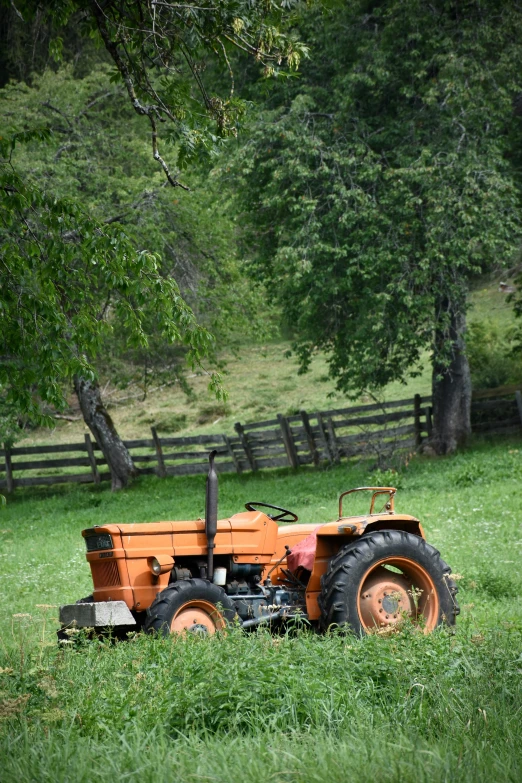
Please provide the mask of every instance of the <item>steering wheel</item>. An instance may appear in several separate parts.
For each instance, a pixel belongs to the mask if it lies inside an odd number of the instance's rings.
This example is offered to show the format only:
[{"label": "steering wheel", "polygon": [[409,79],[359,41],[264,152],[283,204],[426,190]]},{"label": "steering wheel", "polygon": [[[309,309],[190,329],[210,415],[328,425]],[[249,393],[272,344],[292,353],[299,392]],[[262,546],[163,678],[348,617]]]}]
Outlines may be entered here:
[{"label": "steering wheel", "polygon": [[273,509],[282,513],[275,515],[268,515],[273,521],[294,522],[298,522],[298,516],[294,513],[286,509],[270,504],[258,502],[249,502],[245,504],[245,508],[249,511],[257,511],[259,507]]}]

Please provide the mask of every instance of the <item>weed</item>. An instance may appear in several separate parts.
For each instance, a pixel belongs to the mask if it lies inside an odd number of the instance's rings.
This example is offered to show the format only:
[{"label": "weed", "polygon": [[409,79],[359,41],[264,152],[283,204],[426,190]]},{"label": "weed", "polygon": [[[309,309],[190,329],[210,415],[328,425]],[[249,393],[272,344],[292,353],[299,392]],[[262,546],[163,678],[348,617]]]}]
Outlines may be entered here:
[{"label": "weed", "polygon": [[461,486],[468,486],[479,483],[483,483],[488,477],[488,472],[485,467],[485,466],[476,461],[472,461],[456,471],[453,477],[453,484],[458,487]]},{"label": "weed", "polygon": [[183,429],[187,426],[187,415],[182,413],[172,413],[165,412],[155,415],[144,413],[139,417],[141,422],[154,426],[161,433],[172,433],[177,432]]},{"label": "weed", "polygon": [[473,570],[467,577],[462,580],[462,586],[466,589],[482,593],[491,598],[499,600],[516,597],[519,592],[519,586],[516,580],[511,576],[497,570],[493,570],[490,564],[486,564],[480,571]]},{"label": "weed", "polygon": [[378,468],[371,473],[371,481],[376,486],[385,486],[394,487],[397,489],[401,489],[404,485],[404,477],[402,473],[395,469],[391,468],[385,470]]},{"label": "weed", "polygon": [[210,405],[201,408],[198,417],[198,424],[201,425],[213,422],[215,420],[221,419],[225,417],[229,414],[229,409],[227,405],[223,404],[216,404]]}]

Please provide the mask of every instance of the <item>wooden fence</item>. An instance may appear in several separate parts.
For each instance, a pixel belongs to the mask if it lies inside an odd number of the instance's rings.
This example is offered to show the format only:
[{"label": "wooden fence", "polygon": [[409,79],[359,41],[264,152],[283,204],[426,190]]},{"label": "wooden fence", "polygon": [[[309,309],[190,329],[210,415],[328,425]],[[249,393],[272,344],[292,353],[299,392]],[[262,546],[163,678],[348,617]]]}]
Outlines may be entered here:
[{"label": "wooden fence", "polygon": [[[223,434],[180,437],[160,437],[155,428],[151,428],[151,438],[125,441],[135,463],[141,474],[154,474],[160,477],[206,473],[208,466],[208,451],[217,450],[216,464],[219,472],[239,472],[286,466],[296,468],[304,464],[337,463],[343,458],[373,455],[379,459],[397,451],[416,450],[432,432],[431,397],[416,395],[412,398],[312,413],[304,412],[286,417],[280,414],[274,419],[247,424],[236,423],[234,437]],[[0,488],[12,493],[17,487],[76,482],[97,484],[110,478],[105,459],[98,445],[86,434],[83,443],[13,447],[0,450]],[[475,392],[472,404],[472,428],[474,432],[492,434],[522,432],[522,385]]]}]

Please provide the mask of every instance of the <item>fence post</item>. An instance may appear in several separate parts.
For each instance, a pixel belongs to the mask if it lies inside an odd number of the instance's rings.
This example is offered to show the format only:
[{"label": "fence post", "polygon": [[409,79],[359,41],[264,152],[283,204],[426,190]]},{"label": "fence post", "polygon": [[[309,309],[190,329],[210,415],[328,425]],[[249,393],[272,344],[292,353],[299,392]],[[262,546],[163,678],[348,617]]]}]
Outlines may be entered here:
[{"label": "fence post", "polygon": [[330,442],[330,447],[334,463],[338,464],[340,461],[340,454],[335,432],[334,424],[331,418],[327,418],[327,424],[328,434]]},{"label": "fence post", "polygon": [[14,491],[14,484],[12,467],[11,456],[11,449],[4,443],[5,457],[5,466],[6,478],[7,492],[10,493]]},{"label": "fence post", "polygon": [[522,424],[522,394],[520,390],[516,390],[515,392],[515,396],[517,404],[519,415],[521,422],[521,426]]},{"label": "fence post", "polygon": [[432,417],[432,410],[431,406],[427,406],[425,409],[426,425],[427,432],[429,437],[433,436],[432,435],[433,430]]},{"label": "fence post", "polygon": [[415,438],[415,444],[417,447],[421,445],[422,441],[421,426],[421,397],[419,394],[415,394],[414,399],[414,416]]},{"label": "fence post", "polygon": [[257,466],[254,458],[253,453],[248,442],[246,434],[240,422],[236,422],[234,427],[238,435],[244,450],[249,467],[253,471],[257,471]]},{"label": "fence post", "polygon": [[158,476],[163,478],[166,477],[166,469],[163,457],[161,442],[155,427],[151,425],[151,430],[152,438],[154,443],[158,464]]},{"label": "fence post", "polygon": [[318,427],[320,431],[324,446],[325,453],[327,458],[330,463],[332,462],[332,454],[329,445],[325,430],[324,421],[321,413],[317,411],[316,415],[318,423]]},{"label": "fence post", "polygon": [[91,440],[88,432],[85,436],[85,443],[90,465],[94,483],[99,485],[101,481],[97,465]]},{"label": "fence post", "polygon": [[307,437],[309,449],[315,466],[319,466],[319,455],[317,449],[313,432],[311,426],[308,414],[304,409],[300,411],[303,426]]},{"label": "fence post", "polygon": [[237,474],[242,472],[240,464],[234,452],[231,442],[229,438],[226,434],[222,435],[225,444],[226,444],[228,452],[234,464]]},{"label": "fence post", "polygon": [[277,414],[277,418],[280,426],[283,441],[289,463],[292,468],[297,468],[299,465],[299,461],[292,434],[291,429],[286,418],[281,414]]}]

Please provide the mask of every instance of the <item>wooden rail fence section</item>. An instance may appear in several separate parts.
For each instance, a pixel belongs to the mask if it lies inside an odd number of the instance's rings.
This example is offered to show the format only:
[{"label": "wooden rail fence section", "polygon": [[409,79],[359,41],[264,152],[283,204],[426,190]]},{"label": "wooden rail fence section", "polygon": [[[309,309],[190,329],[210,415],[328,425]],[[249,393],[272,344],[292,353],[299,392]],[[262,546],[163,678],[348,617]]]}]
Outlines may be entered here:
[{"label": "wooden rail fence section", "polygon": [[[431,397],[415,395],[415,397],[386,403],[375,403],[312,413],[304,411],[287,417],[279,413],[276,418],[248,424],[235,423],[235,436],[223,434],[176,437],[160,437],[155,428],[151,427],[151,438],[125,441],[135,463],[142,474],[154,474],[160,477],[206,473],[208,466],[208,451],[217,450],[216,464],[219,472],[255,471],[266,468],[312,464],[316,466],[323,462],[337,463],[341,460],[365,455],[386,456],[398,450],[415,450],[432,431]],[[76,482],[97,484],[110,478],[106,461],[98,445],[86,434],[83,442],[54,445],[7,447],[0,451],[0,488],[12,492],[18,487]],[[472,403],[472,430],[477,433],[514,433],[522,431],[522,384],[475,392]]]}]

